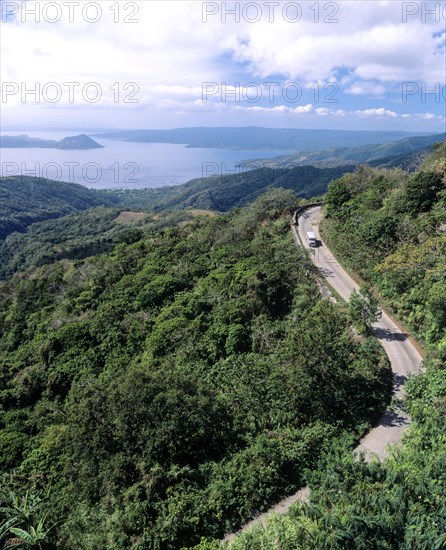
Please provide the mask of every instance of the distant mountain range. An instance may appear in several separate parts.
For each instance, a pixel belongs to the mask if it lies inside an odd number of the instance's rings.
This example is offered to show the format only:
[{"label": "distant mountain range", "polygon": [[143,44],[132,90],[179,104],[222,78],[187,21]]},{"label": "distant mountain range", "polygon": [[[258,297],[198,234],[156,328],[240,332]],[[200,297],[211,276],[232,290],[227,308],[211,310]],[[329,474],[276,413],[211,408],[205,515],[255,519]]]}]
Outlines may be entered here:
[{"label": "distant mountain range", "polygon": [[25,133],[24,135],[14,136],[0,136],[0,148],[52,148],[68,150],[77,150],[103,148],[103,146],[84,134],[67,137],[59,141],[28,137]]},{"label": "distant mountain range", "polygon": [[350,147],[371,144],[379,144],[388,143],[415,135],[411,133],[398,131],[360,131],[338,130],[283,129],[255,127],[192,127],[163,130],[150,129],[134,130],[119,130],[98,134],[93,134],[93,137],[135,142],[184,144],[189,147],[202,148],[218,148],[238,150],[297,151],[312,151],[330,147]]},{"label": "distant mountain range", "polygon": [[240,163],[244,168],[253,169],[262,167],[275,168],[291,168],[310,165],[322,168],[346,165],[354,165],[367,163],[373,166],[401,167],[406,170],[416,169],[417,165],[430,153],[432,144],[446,140],[446,133],[408,137],[391,143],[371,144],[352,147],[340,147],[320,149],[308,152],[298,152],[288,155],[279,156],[271,159],[256,159],[244,161]]}]

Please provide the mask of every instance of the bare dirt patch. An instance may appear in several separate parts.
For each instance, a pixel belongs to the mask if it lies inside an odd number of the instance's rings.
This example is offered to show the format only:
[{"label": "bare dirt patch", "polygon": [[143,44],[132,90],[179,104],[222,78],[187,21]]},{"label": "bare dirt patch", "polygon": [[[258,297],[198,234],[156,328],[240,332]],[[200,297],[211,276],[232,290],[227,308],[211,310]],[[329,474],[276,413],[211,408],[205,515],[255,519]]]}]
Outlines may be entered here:
[{"label": "bare dirt patch", "polygon": [[188,213],[190,213],[195,216],[205,215],[206,216],[215,217],[216,215],[216,213],[212,211],[208,210],[200,209],[190,209],[192,210],[187,210]]},{"label": "bare dirt patch", "polygon": [[121,224],[125,225],[134,223],[146,219],[148,213],[140,212],[127,211],[123,211],[114,219],[115,223]]}]

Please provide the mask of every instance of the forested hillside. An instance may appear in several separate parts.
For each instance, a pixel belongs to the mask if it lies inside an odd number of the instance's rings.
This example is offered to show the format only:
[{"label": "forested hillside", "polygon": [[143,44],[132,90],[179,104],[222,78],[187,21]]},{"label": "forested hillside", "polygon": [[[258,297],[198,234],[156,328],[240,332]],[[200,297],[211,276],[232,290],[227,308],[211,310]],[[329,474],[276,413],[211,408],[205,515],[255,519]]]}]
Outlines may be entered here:
[{"label": "forested hillside", "polygon": [[102,205],[114,205],[113,198],[97,191],[91,190],[81,185],[50,180],[28,176],[15,177],[0,178],[0,241],[13,232],[22,232],[33,223],[49,219],[57,218],[74,212]]},{"label": "forested hillside", "polygon": [[16,232],[8,236],[0,245],[0,280],[6,279],[18,271],[22,271],[29,267],[42,265],[63,259],[81,259],[111,250],[119,242],[130,243],[141,239],[144,228],[160,229],[188,221],[194,218],[200,211],[193,210],[166,212],[154,214],[119,210],[115,208],[97,207],[59,218],[33,224],[27,228],[25,233]]},{"label": "forested hillside", "polygon": [[[299,200],[290,190],[276,188],[247,206],[219,216],[169,212],[145,215],[102,207],[31,226],[24,235],[10,235],[1,246],[9,271],[28,268],[0,285],[0,359],[1,365],[0,452],[2,472],[0,542],[28,540],[45,548],[183,548],[215,549],[224,546],[218,539],[302,484],[311,486],[311,503],[237,538],[229,547],[235,549],[281,548],[285,550],[327,548],[345,550],[442,548],[446,543],[446,379],[444,367],[446,359],[446,143],[442,143],[417,174],[363,167],[336,180],[328,188],[323,234],[339,258],[375,288],[386,305],[417,335],[427,349],[426,372],[406,383],[407,407],[413,420],[403,445],[384,464],[353,459],[350,448],[388,402],[391,383],[388,361],[374,339],[357,337],[344,310],[321,298],[310,264],[292,241],[289,229],[290,214]],[[254,184],[252,195],[236,187],[232,200],[248,201],[266,187]],[[137,192],[121,193],[120,203],[136,201]],[[198,194],[193,204],[210,205]],[[285,184],[292,170],[280,174]]]},{"label": "forested hillside", "polygon": [[289,229],[290,214],[297,201],[290,191],[276,189],[247,207],[222,216],[201,216],[173,227],[136,229],[142,233],[135,242],[119,244],[110,251],[80,260],[65,259],[21,273],[0,286],[0,353],[1,367],[0,452],[2,473],[0,542],[30,541],[44,548],[180,548],[198,543],[201,536],[219,538],[288,492],[304,484],[322,452],[347,434],[356,439],[386,405],[390,391],[390,369],[386,358],[375,340],[357,338],[345,313],[320,296],[306,258],[293,243]]},{"label": "forested hillside", "polygon": [[325,193],[329,182],[345,173],[354,171],[354,166],[344,166],[332,168],[318,168],[311,166],[304,166],[291,169],[277,169],[263,168],[255,170],[241,171],[235,174],[225,174],[192,180],[182,185],[143,190],[111,191],[110,195],[121,204],[129,208],[142,207],[159,211],[169,209],[199,208],[225,212],[235,207],[242,207],[248,205],[263,193],[272,189],[283,188],[292,190],[300,197],[309,198]]},{"label": "forested hillside", "polygon": [[[159,228],[191,219],[197,210],[227,211],[234,207],[246,205],[269,189],[281,187],[295,190],[300,196],[309,197],[325,192],[330,180],[341,175],[353,167],[322,170],[311,167],[303,167],[296,170],[274,170],[264,169],[232,175],[195,180],[179,186],[151,189],[100,191],[88,189],[80,185],[30,177],[0,178],[0,281],[32,265],[41,265],[63,259],[81,259],[90,255],[108,251],[119,242],[131,242],[140,238],[141,234],[137,228],[120,225],[114,221],[120,211],[127,209],[157,212],[145,218],[148,226]],[[107,207],[94,209],[98,204]]]},{"label": "forested hillside", "polygon": [[352,171],[353,167],[338,167],[334,169],[320,169],[309,166],[290,170],[262,169],[193,180],[185,184],[152,189],[116,190],[108,192],[89,189],[81,185],[31,177],[18,177],[0,178],[0,242],[13,232],[25,232],[27,227],[33,223],[56,218],[97,206],[104,206],[142,210],[181,210],[185,208],[213,210],[223,212],[235,207],[245,206],[270,189],[281,187],[293,190],[303,197],[310,197],[325,193],[328,184],[332,179],[340,177],[345,172]]},{"label": "forested hillside", "polygon": [[352,175],[347,175],[331,184],[327,197],[327,218],[325,224],[325,234],[335,253],[349,266],[362,277],[372,283],[395,312],[425,343],[434,343],[444,338],[444,316],[446,312],[446,288],[444,279],[446,263],[446,228],[445,141],[426,162],[421,171],[411,177],[399,172],[375,172],[370,169],[363,169]]},{"label": "forested hillside", "polygon": [[[438,549],[446,547],[446,249],[446,142],[442,142],[426,162],[419,173],[411,176],[397,172],[362,169],[332,183],[327,194],[326,219],[323,228],[324,237],[342,261],[376,288],[387,305],[422,341],[427,351],[425,363],[426,371],[406,383],[406,406],[413,419],[401,449],[394,450],[386,462],[366,464],[353,458],[349,450],[342,450],[342,444],[336,453],[327,453],[310,480],[311,503],[304,507],[296,506],[288,515],[271,519],[267,526],[241,536],[228,546],[233,550],[279,547],[284,550],[327,548],[339,550],[366,550],[378,548],[393,550]],[[201,549],[221,548],[220,542],[202,541]]]}]

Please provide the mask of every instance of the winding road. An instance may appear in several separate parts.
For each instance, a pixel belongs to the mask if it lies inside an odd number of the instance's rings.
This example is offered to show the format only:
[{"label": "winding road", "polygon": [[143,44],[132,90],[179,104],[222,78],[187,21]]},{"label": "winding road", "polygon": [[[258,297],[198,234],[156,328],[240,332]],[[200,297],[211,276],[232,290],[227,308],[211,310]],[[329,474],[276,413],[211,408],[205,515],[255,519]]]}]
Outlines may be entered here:
[{"label": "winding road", "polygon": [[[389,358],[394,377],[394,396],[396,400],[396,406],[386,411],[379,422],[359,443],[354,452],[364,452],[366,460],[370,461],[374,456],[381,460],[388,455],[388,445],[396,445],[400,443],[402,435],[410,422],[410,418],[403,408],[403,386],[409,374],[418,374],[421,367],[422,357],[407,335],[399,329],[396,323],[383,311],[381,319],[373,325],[373,333],[380,342]],[[319,228],[319,223],[321,215],[321,207],[317,206],[308,209],[300,214],[297,226],[292,226],[293,235],[297,244],[301,244],[309,250],[310,257],[325,281],[343,300],[348,301],[353,290],[359,290],[359,286],[348,274],[336,260],[326,245],[320,237]],[[244,526],[238,533],[246,531],[257,524],[264,524],[269,516],[273,513],[286,513],[291,505],[298,501],[302,502],[308,500],[309,488],[304,488],[277,504],[269,510],[255,518]],[[308,246],[306,232],[313,231],[319,241],[319,245],[316,249]],[[231,541],[237,534],[231,534],[226,536],[224,540]]]},{"label": "winding road", "polygon": [[[422,359],[420,354],[407,335],[400,330],[395,322],[383,311],[381,319],[373,327],[373,332],[383,347],[389,358],[394,376],[394,395],[400,406],[403,396],[403,386],[409,374],[417,374],[420,369]],[[297,231],[304,247],[309,248],[306,236],[306,231],[313,231],[322,245],[310,251],[311,259],[327,282],[346,302],[355,288],[359,291],[359,285],[354,281],[334,258],[325,243],[321,240],[318,227],[321,213],[321,207],[315,207],[303,212],[300,216]],[[387,456],[386,447],[390,444],[398,444],[405,429],[411,420],[399,405],[396,409],[386,411],[379,424],[364,437],[356,450],[363,451],[369,460],[373,454],[382,459]],[[296,231],[295,225],[292,231]]]}]

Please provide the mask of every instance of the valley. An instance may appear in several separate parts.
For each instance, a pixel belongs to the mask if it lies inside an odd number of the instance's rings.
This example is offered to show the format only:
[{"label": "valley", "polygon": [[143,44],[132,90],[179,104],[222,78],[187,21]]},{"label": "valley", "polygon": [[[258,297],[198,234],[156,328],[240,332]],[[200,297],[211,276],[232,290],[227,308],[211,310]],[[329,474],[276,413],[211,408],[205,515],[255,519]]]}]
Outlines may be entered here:
[{"label": "valley", "polygon": [[[314,249],[315,270],[304,247],[296,247],[289,226],[295,208],[307,202],[279,183],[294,181],[294,171],[277,171],[277,188],[254,171],[259,190],[242,207],[223,182],[203,181],[200,186],[226,191],[226,212],[217,212],[204,200],[191,201],[186,209],[173,209],[174,201],[143,206],[144,192],[101,192],[45,180],[16,182],[2,179],[5,236],[0,248],[5,283],[0,283],[0,320],[3,378],[0,440],[4,470],[21,474],[5,479],[4,508],[12,511],[9,495],[29,494],[34,503],[32,518],[60,524],[47,538],[48,545],[74,547],[81,540],[94,540],[94,546],[130,544],[142,539],[147,547],[248,548],[277,536],[286,547],[314,548],[312,541],[329,537],[324,523],[363,505],[356,500],[356,483],[375,484],[397,474],[391,493],[379,493],[403,511],[396,523],[366,536],[364,546],[380,536],[399,538],[413,505],[411,490],[397,503],[398,488],[406,483],[405,473],[395,474],[409,459],[418,463],[417,476],[424,476],[430,458],[416,451],[429,434],[442,429],[442,394],[441,345],[445,328],[442,315],[442,255],[429,252],[442,249],[444,215],[444,144],[438,145],[416,174],[364,167],[340,175],[319,192],[325,198],[325,217],[320,227],[323,246]],[[404,402],[401,387],[410,371],[417,372],[420,358],[386,317],[372,325],[373,284],[383,303],[426,346],[425,371],[405,383]],[[312,490],[304,508],[289,498],[285,515],[270,517],[227,543],[219,540],[303,485]],[[328,247],[370,286],[359,288],[366,301],[348,299],[352,288],[358,288],[332,260]],[[366,532],[352,517],[348,526],[336,528],[343,547],[353,531],[355,544]],[[335,303],[321,295],[318,268],[344,302]],[[427,284],[431,287],[426,308],[413,318],[411,303]],[[317,208],[301,215],[299,230],[316,231]],[[32,218],[45,212],[49,195],[55,200],[51,219]],[[399,442],[410,415],[413,421],[397,450],[386,451],[387,444]],[[440,535],[432,528],[417,535],[435,543]],[[440,441],[431,450],[440,469],[442,450]],[[416,511],[420,520],[438,512],[431,508]],[[24,207],[19,233],[12,223],[20,211]],[[441,503],[442,496],[430,484],[425,488]],[[427,398],[433,404],[427,417],[421,405]],[[112,510],[120,510],[112,529],[108,523]],[[351,454],[358,441],[365,458]],[[418,269],[420,260],[430,262],[428,271]],[[43,496],[44,489],[52,494],[51,505]],[[189,192],[190,183],[174,192]],[[382,341],[391,362],[376,340]],[[138,527],[128,522],[138,516]]]}]

